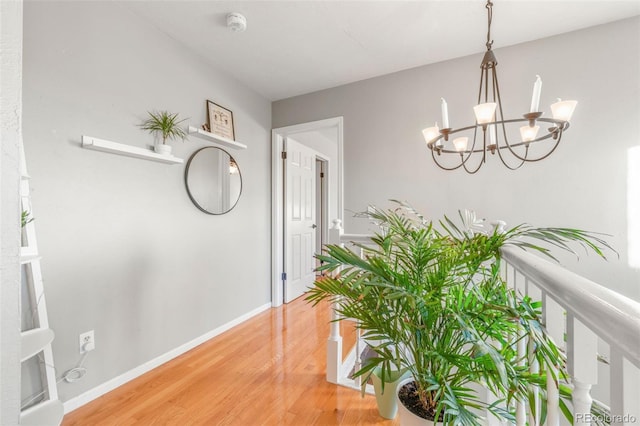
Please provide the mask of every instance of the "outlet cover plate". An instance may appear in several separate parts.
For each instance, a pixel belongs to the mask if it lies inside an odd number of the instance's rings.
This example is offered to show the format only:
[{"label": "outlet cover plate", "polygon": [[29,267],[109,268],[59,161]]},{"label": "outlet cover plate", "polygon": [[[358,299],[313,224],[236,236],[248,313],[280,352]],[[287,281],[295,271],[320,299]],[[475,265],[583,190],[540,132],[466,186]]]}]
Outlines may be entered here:
[{"label": "outlet cover plate", "polygon": [[94,330],[90,330],[90,331],[83,333],[79,335],[79,348],[81,354],[87,352],[91,351],[95,349],[95,339]]}]

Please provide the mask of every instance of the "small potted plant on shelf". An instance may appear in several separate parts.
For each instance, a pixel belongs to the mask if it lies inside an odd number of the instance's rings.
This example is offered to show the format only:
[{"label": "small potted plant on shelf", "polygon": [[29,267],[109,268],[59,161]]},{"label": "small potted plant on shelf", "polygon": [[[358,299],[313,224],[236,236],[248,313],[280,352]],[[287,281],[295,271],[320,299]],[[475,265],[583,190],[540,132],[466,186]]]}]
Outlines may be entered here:
[{"label": "small potted plant on shelf", "polygon": [[158,154],[171,155],[171,146],[167,144],[167,140],[180,139],[185,140],[187,136],[187,132],[179,125],[187,119],[180,120],[177,113],[170,113],[166,111],[149,111],[148,114],[150,116],[139,125],[144,130],[146,130],[162,139],[161,144],[158,139],[154,145],[154,149]]},{"label": "small potted plant on shelf", "polygon": [[[503,420],[514,421],[513,402],[527,400],[534,391],[544,400],[544,384],[547,374],[553,374],[555,381],[561,383],[566,376],[564,355],[547,334],[542,324],[540,303],[518,294],[507,286],[500,273],[500,248],[508,244],[550,255],[550,251],[538,243],[547,243],[569,250],[567,243],[575,242],[604,257],[602,248],[610,245],[592,233],[568,228],[537,228],[521,225],[504,232],[484,230],[471,212],[461,213],[462,227],[445,217],[438,225],[426,219],[404,204],[394,210],[371,209],[365,215],[378,223],[382,231],[373,237],[370,245],[358,245],[365,255],[337,245],[329,245],[318,258],[322,261],[321,271],[331,272],[318,280],[306,299],[315,304],[323,300],[338,302],[339,313],[345,317],[356,319],[365,339],[374,342],[372,348],[376,355],[368,359],[356,375],[367,375],[376,368],[386,382],[390,364],[408,370],[412,376],[398,385],[399,407],[402,425],[413,424],[406,416],[418,416],[417,424],[439,423],[461,425],[478,425],[487,412]],[[514,346],[514,336],[526,337],[535,348],[534,357],[540,367],[538,375],[529,372],[529,359],[520,358]],[[488,403],[478,391],[481,386],[496,396],[497,403]],[[566,398],[571,395],[568,387],[560,386],[560,394]],[[569,414],[568,405],[560,400],[564,414]],[[546,366],[560,366],[558,374]]]}]

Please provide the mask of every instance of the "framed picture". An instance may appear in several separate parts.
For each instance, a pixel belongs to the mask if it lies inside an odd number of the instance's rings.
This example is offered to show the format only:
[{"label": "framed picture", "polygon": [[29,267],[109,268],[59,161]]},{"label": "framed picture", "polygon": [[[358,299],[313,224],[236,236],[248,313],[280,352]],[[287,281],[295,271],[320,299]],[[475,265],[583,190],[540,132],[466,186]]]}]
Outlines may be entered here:
[{"label": "framed picture", "polygon": [[214,134],[231,140],[235,140],[235,136],[233,119],[233,115],[231,111],[207,99],[207,115],[210,132]]}]

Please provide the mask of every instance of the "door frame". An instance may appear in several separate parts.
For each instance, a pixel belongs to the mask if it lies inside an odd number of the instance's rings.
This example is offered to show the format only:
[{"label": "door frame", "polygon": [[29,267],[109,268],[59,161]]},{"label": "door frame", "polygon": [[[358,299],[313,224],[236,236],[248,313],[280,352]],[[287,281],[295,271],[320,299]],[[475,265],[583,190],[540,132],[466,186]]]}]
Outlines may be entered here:
[{"label": "door frame", "polygon": [[[272,264],[271,291],[272,308],[282,305],[284,297],[282,274],[284,261],[284,193],[285,185],[283,160],[281,155],[284,144],[284,139],[295,134],[319,130],[332,127],[337,129],[337,207],[338,217],[333,219],[343,220],[343,116],[277,128],[272,130]],[[328,199],[332,195],[328,193]]]},{"label": "door frame", "polygon": [[[318,154],[315,159],[316,163],[316,169],[320,168],[320,172],[316,171],[316,177],[320,182],[319,192],[317,183],[316,186],[316,201],[320,206],[319,210],[316,206],[316,223],[318,224],[316,236],[316,248],[321,247],[328,242],[329,228],[329,214],[328,210],[329,202],[329,187],[328,183],[330,178],[329,165],[331,160],[324,155]],[[320,173],[324,174],[324,177],[318,177],[319,172]],[[318,211],[320,211],[320,216],[317,215]]]}]

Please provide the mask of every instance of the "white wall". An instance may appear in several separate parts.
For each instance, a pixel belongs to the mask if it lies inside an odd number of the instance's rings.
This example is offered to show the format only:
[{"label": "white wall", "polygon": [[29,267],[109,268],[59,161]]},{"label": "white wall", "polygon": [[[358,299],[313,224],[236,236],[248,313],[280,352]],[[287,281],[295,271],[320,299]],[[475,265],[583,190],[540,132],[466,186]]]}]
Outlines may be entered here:
[{"label": "white wall", "polygon": [[20,267],[19,260],[20,238],[19,161],[19,146],[22,135],[22,92],[21,88],[22,68],[22,23],[23,9],[22,1],[1,1],[0,6],[0,65],[1,69],[0,88],[2,94],[0,101],[0,271],[0,425],[13,425],[18,423],[20,386],[19,305]]},{"label": "white wall", "polygon": [[[494,158],[476,175],[442,171],[434,165],[420,132],[440,118],[440,97],[447,98],[452,125],[460,127],[474,121],[472,107],[476,102],[481,54],[417,68],[273,103],[273,127],[279,127],[335,116],[344,116],[345,210],[364,211],[368,204],[390,206],[389,199],[406,200],[428,216],[456,215],[457,209],[475,209],[480,217],[505,220],[511,226],[524,222],[539,226],[560,226],[580,228],[612,234],[609,240],[621,254],[619,259],[612,255],[608,263],[591,256],[582,256],[579,262],[570,257],[563,257],[563,263],[572,270],[640,301],[640,269],[629,267],[628,250],[629,237],[628,162],[629,150],[640,145],[640,17],[630,19],[511,47],[496,50],[501,91],[506,115],[517,115],[528,111],[535,74],[540,74],[544,82],[541,101],[549,117],[549,105],[558,98],[579,100],[578,108],[560,147],[546,161],[527,165],[515,172],[507,170]],[[369,227],[346,214],[346,232],[363,232]]]},{"label": "white wall", "polygon": [[[60,383],[61,398],[65,401],[270,302],[270,102],[231,77],[207,66],[200,58],[129,11],[122,2],[62,2],[26,2],[24,14],[24,139],[32,186],[35,223],[38,234],[51,325],[56,333],[53,349],[59,375],[78,361],[78,333],[95,329],[96,349],[86,358],[87,376],[75,384]],[[142,147],[152,143],[153,137],[136,127],[150,109],[165,109],[179,113],[197,127],[205,121],[205,99],[211,99],[233,111],[237,139],[248,145],[248,150],[232,152],[243,174],[243,194],[234,210],[220,217],[203,214],[191,203],[184,186],[184,165],[169,165],[82,149],[79,142],[82,134]],[[185,159],[208,142],[192,137],[185,142],[173,142],[174,154]]]}]

